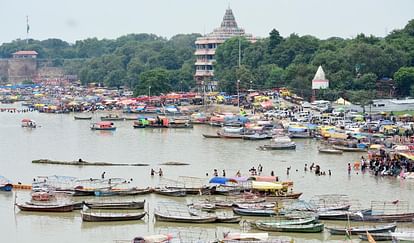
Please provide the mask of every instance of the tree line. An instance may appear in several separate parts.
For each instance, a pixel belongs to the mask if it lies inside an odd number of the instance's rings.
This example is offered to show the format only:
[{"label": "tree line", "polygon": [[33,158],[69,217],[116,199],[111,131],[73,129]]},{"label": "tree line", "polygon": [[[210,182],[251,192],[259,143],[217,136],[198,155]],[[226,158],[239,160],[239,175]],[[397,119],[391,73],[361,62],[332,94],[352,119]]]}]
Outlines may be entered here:
[{"label": "tree line", "polygon": [[[361,34],[349,39],[334,37],[323,40],[308,35],[300,36],[294,33],[284,38],[276,29],[270,31],[269,36],[252,43],[241,37],[231,38],[217,48],[215,62],[215,77],[219,82],[219,91],[236,92],[236,81],[240,80],[239,84],[241,89],[263,89],[279,87],[288,87],[307,99],[311,96],[311,81],[319,65],[322,65],[330,82],[330,89],[318,91],[318,97],[332,100],[341,96],[359,102],[364,102],[375,97],[376,81],[380,79],[393,78],[396,83],[395,92],[400,96],[414,96],[414,20],[412,20],[402,29],[393,31],[383,38]],[[194,78],[195,46],[194,42],[201,34],[180,34],[168,39],[151,34],[129,34],[113,40],[92,38],[77,41],[73,44],[58,39],[36,40],[16,40],[9,43],[3,43],[0,47],[0,58],[9,58],[13,52],[20,50],[34,50],[39,53],[38,58],[51,60],[54,66],[62,66],[67,74],[77,74],[83,84],[96,82],[111,87],[127,86],[133,88],[136,95],[147,94],[150,86],[152,95],[172,91],[189,90],[195,86]],[[239,44],[241,48],[241,66],[238,65]]]},{"label": "tree line", "polygon": [[63,68],[66,74],[77,74],[83,84],[94,83],[100,83],[109,87],[117,87],[126,86],[134,89],[136,95],[148,94],[148,87],[151,86],[151,93],[155,95],[172,91],[186,91],[195,86],[195,81],[193,80],[195,56],[194,55],[196,38],[202,36],[198,34],[180,34],[168,39],[151,34],[129,34],[113,40],[92,38],[77,41],[73,44],[57,39],[49,39],[41,41],[31,39],[27,42],[23,40],[16,40],[10,43],[5,43],[0,46],[0,58],[9,58],[15,52],[19,50],[34,50],[38,52],[38,59],[49,59],[53,66],[59,66]]},{"label": "tree line", "polygon": [[[235,92],[237,79],[241,89],[264,89],[284,86],[293,89],[298,94],[307,98],[311,97],[311,81],[319,65],[323,67],[327,77],[330,81],[330,89],[317,91],[318,97],[332,100],[342,96],[357,102],[362,103],[374,98],[377,80],[394,78],[395,82],[395,91],[398,96],[414,96],[414,20],[412,20],[402,29],[393,31],[383,38],[361,34],[351,39],[346,39],[334,37],[325,40],[321,40],[309,35],[301,36],[294,33],[284,39],[276,29],[271,30],[268,37],[252,43],[243,38],[234,37],[218,47],[216,53],[215,74],[220,86],[220,90]],[[239,44],[241,51],[241,65],[238,64]]]}]

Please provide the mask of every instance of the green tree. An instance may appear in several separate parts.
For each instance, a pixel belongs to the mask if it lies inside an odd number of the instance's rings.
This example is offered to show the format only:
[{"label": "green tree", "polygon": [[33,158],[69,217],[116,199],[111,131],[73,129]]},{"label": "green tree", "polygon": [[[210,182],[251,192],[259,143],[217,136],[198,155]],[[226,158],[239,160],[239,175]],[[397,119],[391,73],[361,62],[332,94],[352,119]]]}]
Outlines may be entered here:
[{"label": "green tree", "polygon": [[396,83],[397,89],[399,94],[403,96],[407,96],[409,95],[413,85],[414,85],[414,67],[401,67],[394,75],[394,79]]},{"label": "green tree", "polygon": [[281,37],[279,33],[276,29],[272,29],[270,33],[269,34],[268,53],[272,53],[275,48],[283,41],[283,37]]},{"label": "green tree", "polygon": [[376,89],[376,85],[377,77],[374,73],[367,73],[358,78],[357,77],[354,81],[354,88],[357,89],[370,90],[374,90]]},{"label": "green tree", "polygon": [[170,83],[170,75],[167,69],[157,68],[147,71],[146,71],[140,74],[139,79],[140,81],[134,90],[135,95],[147,95],[150,89],[151,95],[159,95],[162,93],[166,93],[171,91],[172,89]]}]

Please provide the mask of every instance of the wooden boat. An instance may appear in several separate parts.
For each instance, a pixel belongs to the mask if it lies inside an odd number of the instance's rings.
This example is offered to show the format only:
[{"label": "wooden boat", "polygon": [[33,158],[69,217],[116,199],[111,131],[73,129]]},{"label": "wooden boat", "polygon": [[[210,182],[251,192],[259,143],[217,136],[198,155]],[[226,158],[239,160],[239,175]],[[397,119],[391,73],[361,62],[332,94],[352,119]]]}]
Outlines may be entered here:
[{"label": "wooden boat", "polygon": [[107,130],[111,131],[116,130],[116,126],[115,128],[114,123],[110,122],[96,122],[98,123],[93,123],[91,126],[91,130]]},{"label": "wooden boat", "polygon": [[283,219],[277,220],[278,219],[266,220],[258,220],[253,223],[253,226],[259,227],[257,226],[259,225],[263,227],[283,226],[292,225],[301,225],[310,224],[314,223],[318,221],[318,218],[316,217],[310,217],[306,218],[293,219],[289,219],[281,220]]},{"label": "wooden boat", "polygon": [[26,203],[24,204],[20,204],[16,203],[15,205],[22,211],[44,212],[70,212],[74,210],[74,205],[72,204],[52,205],[31,205]]},{"label": "wooden boat", "polygon": [[304,138],[313,138],[314,136],[309,134],[308,132],[292,132],[287,135],[291,138],[297,138],[295,139]]},{"label": "wooden boat", "polygon": [[259,146],[259,149],[264,150],[291,150],[296,149],[296,143],[291,141],[291,139],[287,136],[280,136],[282,137],[277,137],[273,138],[269,144],[264,144],[266,145]]},{"label": "wooden boat", "polygon": [[258,149],[265,150],[292,150],[296,149],[296,144],[292,142],[293,143],[287,144],[266,144],[258,147],[260,148]]},{"label": "wooden boat", "polygon": [[[404,231],[402,232],[397,232],[377,233],[372,233],[371,236],[377,241],[381,241],[406,242],[414,242],[414,232],[412,231]],[[367,235],[365,234],[360,234],[359,237],[362,241],[363,240],[367,241]]]},{"label": "wooden boat", "polygon": [[36,128],[37,126],[36,122],[33,120],[26,118],[25,118],[21,120],[21,125],[22,127],[31,128]]},{"label": "wooden boat", "polygon": [[118,195],[122,196],[126,196],[141,195],[152,193],[155,190],[147,186],[147,188],[132,188],[127,190],[123,190],[118,192]]},{"label": "wooden boat", "polygon": [[268,233],[226,233],[224,236],[223,242],[228,242],[226,241],[235,242],[264,242],[269,239],[269,237]]},{"label": "wooden boat", "polygon": [[82,202],[76,202],[78,203],[73,203],[74,209],[74,210],[78,210],[83,209],[84,203]]},{"label": "wooden boat", "polygon": [[2,176],[0,176],[0,191],[12,191],[13,187],[13,185],[10,180],[9,180]]},{"label": "wooden boat", "polygon": [[166,186],[167,189],[176,190],[180,190],[186,192],[187,195],[191,194],[192,195],[198,195],[202,194],[202,195],[211,193],[210,192],[210,189],[207,187],[189,187],[171,186]]},{"label": "wooden boat", "polygon": [[320,212],[317,214],[320,220],[346,220],[352,216],[350,216],[351,212],[347,211],[337,210],[332,210],[334,211],[326,211]]},{"label": "wooden boat", "polygon": [[384,225],[366,226],[352,227],[348,228],[336,227],[326,227],[327,230],[333,235],[338,235],[355,234],[363,234],[367,232],[371,233],[375,233],[394,232],[397,226],[396,224],[387,224],[389,225]]},{"label": "wooden boat", "polygon": [[169,123],[167,127],[170,128],[193,128],[193,125],[189,123]]},{"label": "wooden boat", "polygon": [[254,134],[248,135],[244,135],[243,138],[245,140],[261,140],[268,139],[268,135],[263,133],[262,134],[256,133]]},{"label": "wooden boat", "polygon": [[32,192],[31,195],[32,200],[37,201],[49,201],[53,199],[55,199],[55,194],[48,192]]},{"label": "wooden boat", "polygon": [[414,218],[414,213],[403,213],[401,214],[392,214],[372,215],[364,215],[361,219],[361,217],[357,215],[353,215],[350,220],[357,221],[376,222],[413,222]]},{"label": "wooden boat", "polygon": [[232,139],[243,139],[244,135],[236,133],[219,132],[218,132],[218,135],[223,138]]},{"label": "wooden boat", "polygon": [[175,189],[161,188],[155,188],[154,191],[157,194],[168,196],[179,197],[183,197],[187,195],[186,191],[182,190]]},{"label": "wooden boat", "polygon": [[124,120],[130,120],[131,121],[138,120],[138,117],[124,117]]},{"label": "wooden boat", "polygon": [[355,148],[343,146],[337,145],[332,145],[333,149],[340,150],[344,152],[365,152],[368,150],[365,148]]},{"label": "wooden boat", "polygon": [[286,192],[288,193],[272,194],[266,196],[274,198],[289,199],[297,199],[304,193],[300,192]]},{"label": "wooden boat", "polygon": [[101,190],[96,190],[94,191],[94,195],[99,197],[106,196],[115,196],[119,195],[118,191],[111,189],[99,189]]},{"label": "wooden boat", "polygon": [[147,126],[143,124],[138,122],[134,122],[133,127],[133,128],[137,128],[135,129],[140,128],[144,128]]},{"label": "wooden boat", "polygon": [[350,209],[351,205],[347,204],[342,204],[344,205],[334,205],[330,206],[320,207],[317,208],[317,212],[321,212],[334,211],[348,211]]},{"label": "wooden boat", "polygon": [[231,215],[216,215],[217,217],[216,222],[219,223],[239,223],[241,220],[241,216]]},{"label": "wooden boat", "polygon": [[212,223],[216,221],[217,220],[217,216],[213,215],[199,216],[189,215],[191,214],[185,215],[172,215],[164,213],[157,211],[154,212],[155,218],[156,220],[161,221],[172,222],[191,223]]},{"label": "wooden boat", "polygon": [[89,202],[84,202],[84,205],[89,208],[92,209],[119,209],[117,210],[124,209],[143,209],[145,205],[145,200],[143,201],[138,201],[118,202],[93,202],[87,203]]},{"label": "wooden boat", "polygon": [[106,116],[100,117],[101,121],[122,121],[126,118],[122,117],[121,117],[117,115],[110,114]]},{"label": "wooden boat", "polygon": [[142,219],[146,214],[146,212],[134,213],[97,213],[91,212],[81,211],[82,220],[88,222],[94,222],[115,221],[121,221],[138,220]]},{"label": "wooden boat", "polygon": [[76,188],[75,187],[73,196],[94,196],[95,194],[95,193],[94,189],[86,188]]},{"label": "wooden boat", "polygon": [[335,154],[343,154],[343,151],[341,150],[336,149],[324,148],[320,148],[318,149],[319,153]]},{"label": "wooden boat", "polygon": [[[50,202],[32,201],[28,202],[25,202],[26,205],[39,206],[61,206],[61,204]],[[83,209],[84,203],[82,202],[78,202],[76,203],[69,203],[66,205],[73,205],[73,210],[78,210]]]},{"label": "wooden boat", "polygon": [[[376,241],[392,241],[393,239],[393,237],[391,233],[370,233],[371,237]],[[364,241],[368,241],[368,237],[366,233],[364,235],[363,233],[358,235],[359,238]]]},{"label": "wooden boat", "polygon": [[92,116],[74,116],[74,119],[77,120],[91,120],[92,118]]},{"label": "wooden boat", "polygon": [[[220,223],[239,223],[241,220],[241,216],[225,214],[223,213],[216,213],[210,215],[215,215],[217,218],[215,222]],[[212,209],[210,210],[206,210],[206,208],[204,206],[198,207],[194,205],[190,205],[188,209],[189,214],[193,216],[198,216],[203,215],[203,212],[202,211],[214,212],[215,211],[215,207],[214,205],[210,205],[209,209]]]},{"label": "wooden boat", "polygon": [[320,223],[311,223],[313,224],[293,225],[276,225],[260,224],[256,224],[256,227],[261,230],[269,231],[286,232],[308,233],[317,233],[322,232],[324,228],[324,224]]},{"label": "wooden boat", "polygon": [[[142,236],[135,237],[133,238],[131,243],[140,243],[144,242],[161,243],[171,242],[171,241],[173,238],[171,234],[163,235],[164,234],[160,234],[158,235],[152,235],[146,236],[140,237]],[[129,242],[131,241],[126,241]]]},{"label": "wooden boat", "polygon": [[221,138],[221,136],[219,135],[215,135],[203,134],[201,135],[205,138]]},{"label": "wooden boat", "polygon": [[[235,208],[234,206],[233,211],[234,213],[239,215],[246,216],[262,216],[267,217],[274,216],[276,215],[276,211],[272,209],[257,209]],[[280,212],[279,214],[281,214]]]}]

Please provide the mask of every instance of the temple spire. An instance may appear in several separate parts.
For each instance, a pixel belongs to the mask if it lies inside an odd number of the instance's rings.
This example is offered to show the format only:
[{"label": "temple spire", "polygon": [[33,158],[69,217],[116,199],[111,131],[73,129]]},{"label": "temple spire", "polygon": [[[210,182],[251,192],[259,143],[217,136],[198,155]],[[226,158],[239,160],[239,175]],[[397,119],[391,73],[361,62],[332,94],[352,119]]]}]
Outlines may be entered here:
[{"label": "temple spire", "polygon": [[229,7],[226,11],[221,24],[221,27],[226,28],[238,28],[237,23],[233,14],[232,10]]}]

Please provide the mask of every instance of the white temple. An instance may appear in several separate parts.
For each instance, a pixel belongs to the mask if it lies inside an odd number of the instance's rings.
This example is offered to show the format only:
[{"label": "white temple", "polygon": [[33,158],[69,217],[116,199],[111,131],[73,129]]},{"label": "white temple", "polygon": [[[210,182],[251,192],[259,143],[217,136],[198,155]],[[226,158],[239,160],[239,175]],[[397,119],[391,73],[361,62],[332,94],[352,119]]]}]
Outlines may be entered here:
[{"label": "white temple", "polygon": [[329,81],[330,80],[326,79],[325,74],[323,70],[322,66],[319,66],[312,81],[312,89],[325,89],[329,88]]}]

